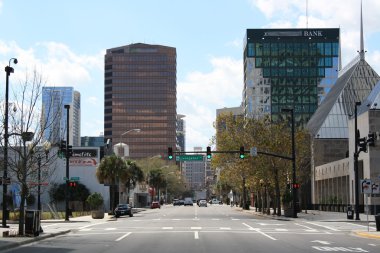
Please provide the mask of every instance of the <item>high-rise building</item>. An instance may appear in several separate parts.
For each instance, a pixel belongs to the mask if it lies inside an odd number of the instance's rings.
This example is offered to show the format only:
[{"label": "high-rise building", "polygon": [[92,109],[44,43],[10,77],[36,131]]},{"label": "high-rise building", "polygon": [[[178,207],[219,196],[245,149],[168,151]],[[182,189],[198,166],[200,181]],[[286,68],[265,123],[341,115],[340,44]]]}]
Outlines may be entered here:
[{"label": "high-rise building", "polygon": [[339,29],[316,29],[247,29],[244,48],[244,79],[243,104],[244,116],[248,118],[260,118],[265,115],[270,115],[274,122],[285,119],[286,115],[280,111],[284,108],[294,108],[295,122],[298,126],[305,126],[321,102],[337,80],[340,63]]},{"label": "high-rise building", "polygon": [[81,120],[81,115],[80,93],[72,87],[42,87],[42,122],[46,123],[46,129],[44,129],[44,139],[52,143],[58,143],[62,140],[66,140],[67,134],[67,109],[64,108],[65,105],[70,105],[69,114],[69,144],[73,146],[81,146],[80,132]]},{"label": "high-rise building", "polygon": [[178,114],[177,117],[177,149],[181,151],[185,151],[186,145],[185,146],[186,128],[185,121],[184,119],[185,115]]},{"label": "high-rise building", "polygon": [[[105,87],[104,138],[112,140],[113,145],[123,142],[129,146],[129,157],[134,158],[141,158],[159,155],[166,157],[168,147],[176,148],[176,49],[171,47],[138,43],[106,50],[105,59]],[[140,131],[129,131],[133,129],[140,129]]]}]

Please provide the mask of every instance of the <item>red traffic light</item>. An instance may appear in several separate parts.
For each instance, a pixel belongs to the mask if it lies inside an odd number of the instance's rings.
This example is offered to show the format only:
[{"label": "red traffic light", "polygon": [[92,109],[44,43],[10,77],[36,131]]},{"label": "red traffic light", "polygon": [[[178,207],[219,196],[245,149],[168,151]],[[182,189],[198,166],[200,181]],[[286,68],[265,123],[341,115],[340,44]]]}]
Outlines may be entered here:
[{"label": "red traffic light", "polygon": [[300,184],[298,183],[294,183],[293,186],[294,189],[299,189],[300,188]]},{"label": "red traffic light", "polygon": [[76,187],[77,183],[73,181],[69,182],[69,187]]}]

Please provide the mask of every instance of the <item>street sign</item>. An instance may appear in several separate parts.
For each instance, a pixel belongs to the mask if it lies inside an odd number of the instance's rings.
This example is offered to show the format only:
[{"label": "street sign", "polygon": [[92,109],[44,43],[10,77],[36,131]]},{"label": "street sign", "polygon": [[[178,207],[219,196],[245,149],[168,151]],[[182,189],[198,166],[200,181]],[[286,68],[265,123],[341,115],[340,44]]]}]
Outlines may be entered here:
[{"label": "street sign", "polygon": [[360,180],[361,189],[361,193],[366,194],[371,194],[372,192],[372,183],[370,179],[362,179],[364,180]]},{"label": "street sign", "polygon": [[71,177],[70,180],[73,181],[79,181],[80,179],[80,177]]},{"label": "street sign", "polygon": [[204,157],[203,155],[177,155],[176,157],[176,161],[203,161]]},{"label": "street sign", "polygon": [[257,147],[251,147],[250,151],[250,155],[254,157],[257,156]]},{"label": "street sign", "polygon": [[380,186],[379,182],[376,182],[372,183],[372,194],[380,194],[380,188],[379,184]]}]

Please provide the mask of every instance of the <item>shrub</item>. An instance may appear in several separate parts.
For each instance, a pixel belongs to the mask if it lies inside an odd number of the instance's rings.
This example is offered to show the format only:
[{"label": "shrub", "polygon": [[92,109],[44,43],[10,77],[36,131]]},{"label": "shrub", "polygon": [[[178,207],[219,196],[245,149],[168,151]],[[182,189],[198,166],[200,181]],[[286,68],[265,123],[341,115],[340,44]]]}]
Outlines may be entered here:
[{"label": "shrub", "polygon": [[86,203],[88,203],[91,209],[94,210],[100,209],[103,205],[104,201],[102,195],[100,193],[96,192],[88,196],[87,200],[86,198]]}]

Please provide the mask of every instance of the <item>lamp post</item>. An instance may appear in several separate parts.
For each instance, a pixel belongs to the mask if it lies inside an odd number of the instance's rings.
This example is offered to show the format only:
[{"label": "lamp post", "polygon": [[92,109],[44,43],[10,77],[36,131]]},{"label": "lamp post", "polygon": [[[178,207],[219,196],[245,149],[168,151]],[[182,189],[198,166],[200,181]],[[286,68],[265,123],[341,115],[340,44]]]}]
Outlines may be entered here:
[{"label": "lamp post", "polygon": [[294,109],[292,108],[283,108],[282,111],[285,112],[290,112],[291,116],[291,120],[292,142],[292,200],[293,198],[292,203],[293,213],[292,217],[295,218],[297,218],[296,202],[297,197],[295,183],[296,185],[296,163],[295,144],[295,132],[294,113]]},{"label": "lamp post", "polygon": [[354,169],[355,189],[355,220],[360,220],[359,213],[359,185],[358,166],[358,158],[359,154],[358,149],[358,140],[359,136],[358,135],[357,116],[357,107],[361,105],[361,102],[356,102],[355,105],[355,144],[354,151],[355,149],[354,156]]},{"label": "lamp post", "polygon": [[[8,175],[7,176],[8,160],[8,125],[9,103],[9,77],[11,73],[14,73],[14,68],[10,67],[12,60],[14,64],[18,64],[18,60],[15,58],[10,58],[8,66],[5,67],[6,77],[6,81],[5,102],[5,109],[4,130],[4,163],[3,180],[6,180]],[[7,185],[5,181],[3,184],[3,199],[2,220],[2,227],[7,228],[6,221],[8,215],[7,204],[7,195],[6,197],[7,189]]]},{"label": "lamp post", "polygon": [[69,180],[69,156],[70,158],[69,149],[69,115],[70,105],[67,104],[63,107],[67,110],[66,115],[66,176],[65,195],[65,221],[69,221],[69,184],[68,186]]}]

